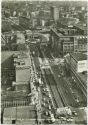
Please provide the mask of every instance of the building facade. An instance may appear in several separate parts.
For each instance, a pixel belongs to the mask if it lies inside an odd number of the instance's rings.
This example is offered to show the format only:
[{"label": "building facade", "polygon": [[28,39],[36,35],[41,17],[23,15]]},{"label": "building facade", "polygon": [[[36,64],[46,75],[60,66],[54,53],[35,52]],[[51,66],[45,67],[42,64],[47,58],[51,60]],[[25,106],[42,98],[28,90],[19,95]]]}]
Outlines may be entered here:
[{"label": "building facade", "polygon": [[52,48],[56,51],[58,52],[56,53],[60,53],[60,55],[64,56],[65,54],[73,52],[83,52],[81,53],[87,52],[87,36],[85,35],[76,35],[76,32],[78,32],[77,29],[69,28],[63,29],[65,28],[59,28],[59,30],[58,30],[55,28],[51,28],[51,30],[50,35],[51,33],[50,39]]},{"label": "building facade", "polygon": [[52,20],[57,21],[59,18],[59,9],[57,7],[53,6],[49,9],[51,9],[51,19],[54,19]]},{"label": "building facade", "polygon": [[72,54],[71,52],[70,57],[70,62],[71,68],[72,68],[78,73],[82,72],[87,71],[87,56],[85,54],[79,53],[74,53]]},{"label": "building facade", "polygon": [[79,35],[81,36],[75,36],[74,39],[74,52],[87,52],[87,36],[83,35]]},{"label": "building facade", "polygon": [[75,80],[73,81],[76,81],[77,85],[81,90],[85,99],[85,104],[88,104],[86,102],[88,101],[86,99],[87,95],[87,67],[88,69],[87,64],[87,55],[86,54],[78,53],[72,53],[68,54],[64,57],[65,61],[66,70],[67,69],[69,69],[71,77]]}]

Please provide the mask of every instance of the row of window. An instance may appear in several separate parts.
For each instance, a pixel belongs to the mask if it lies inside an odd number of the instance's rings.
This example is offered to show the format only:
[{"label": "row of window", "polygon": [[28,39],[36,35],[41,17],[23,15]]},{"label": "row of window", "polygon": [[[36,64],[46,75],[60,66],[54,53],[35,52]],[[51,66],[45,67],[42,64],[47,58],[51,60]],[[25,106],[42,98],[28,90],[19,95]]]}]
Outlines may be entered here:
[{"label": "row of window", "polygon": [[88,47],[85,45],[78,45],[78,48],[85,49]]},{"label": "row of window", "polygon": [[20,101],[8,102],[7,101],[2,103],[2,107],[6,107],[17,106],[24,106],[29,105],[29,101]]},{"label": "row of window", "polygon": [[85,45],[77,45],[79,46],[75,46],[74,49],[79,51],[80,49],[81,51],[84,50],[86,51],[87,50],[87,46]]},{"label": "row of window", "polygon": [[68,47],[68,45],[64,45],[63,48],[64,51],[69,50],[73,50],[74,49],[73,45],[69,45]]}]

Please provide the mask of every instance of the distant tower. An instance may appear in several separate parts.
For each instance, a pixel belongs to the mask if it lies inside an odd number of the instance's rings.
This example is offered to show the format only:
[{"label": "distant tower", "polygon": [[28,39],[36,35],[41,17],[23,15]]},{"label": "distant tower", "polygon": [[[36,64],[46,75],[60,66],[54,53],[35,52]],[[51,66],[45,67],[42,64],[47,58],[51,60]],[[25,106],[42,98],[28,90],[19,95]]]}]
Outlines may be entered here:
[{"label": "distant tower", "polygon": [[59,18],[59,9],[57,7],[53,6],[51,8],[51,19],[54,19],[52,20],[57,21]]}]

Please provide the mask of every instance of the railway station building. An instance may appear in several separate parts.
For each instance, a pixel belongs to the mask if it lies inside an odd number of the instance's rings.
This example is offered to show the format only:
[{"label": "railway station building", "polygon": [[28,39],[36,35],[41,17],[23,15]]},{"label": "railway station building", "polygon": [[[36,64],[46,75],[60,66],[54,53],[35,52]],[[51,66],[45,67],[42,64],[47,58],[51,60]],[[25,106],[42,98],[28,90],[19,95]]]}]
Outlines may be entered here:
[{"label": "railway station building", "polygon": [[87,64],[87,55],[82,53],[72,53],[68,54],[64,57],[66,66],[70,72],[71,75],[74,80],[75,81],[76,81],[79,87],[82,91],[84,96],[87,97],[87,67],[88,69]]}]

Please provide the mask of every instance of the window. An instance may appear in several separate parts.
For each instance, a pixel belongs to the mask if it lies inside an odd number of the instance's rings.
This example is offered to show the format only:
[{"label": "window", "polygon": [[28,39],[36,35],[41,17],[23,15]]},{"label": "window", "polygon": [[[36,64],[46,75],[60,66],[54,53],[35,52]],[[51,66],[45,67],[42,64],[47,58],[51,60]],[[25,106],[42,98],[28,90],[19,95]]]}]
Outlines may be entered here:
[{"label": "window", "polygon": [[15,124],[16,122],[16,120],[12,120],[12,124]]},{"label": "window", "polygon": [[64,46],[64,50],[67,50],[67,46],[65,44]]},{"label": "window", "polygon": [[70,45],[68,45],[68,50],[70,50]]},{"label": "window", "polygon": [[70,46],[70,49],[73,50],[73,46]]}]

